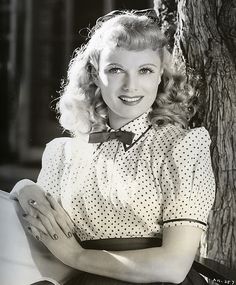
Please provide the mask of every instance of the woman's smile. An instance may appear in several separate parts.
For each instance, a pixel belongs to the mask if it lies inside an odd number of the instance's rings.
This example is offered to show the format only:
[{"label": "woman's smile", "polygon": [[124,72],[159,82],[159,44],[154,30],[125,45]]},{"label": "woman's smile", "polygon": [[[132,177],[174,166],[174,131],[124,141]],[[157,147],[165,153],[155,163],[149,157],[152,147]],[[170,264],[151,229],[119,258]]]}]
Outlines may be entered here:
[{"label": "woman's smile", "polygon": [[133,106],[139,103],[143,98],[143,96],[135,96],[131,97],[122,95],[120,96],[119,97],[123,103],[129,106]]}]

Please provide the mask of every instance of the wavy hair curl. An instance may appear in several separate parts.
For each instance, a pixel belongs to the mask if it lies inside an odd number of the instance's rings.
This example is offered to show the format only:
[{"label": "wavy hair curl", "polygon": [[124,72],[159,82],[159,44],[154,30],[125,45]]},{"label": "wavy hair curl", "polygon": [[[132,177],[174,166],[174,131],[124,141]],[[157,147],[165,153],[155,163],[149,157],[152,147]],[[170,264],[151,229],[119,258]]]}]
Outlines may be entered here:
[{"label": "wavy hair curl", "polygon": [[193,91],[188,85],[184,77],[174,73],[170,68],[170,60],[171,56],[167,50],[167,40],[159,29],[157,23],[147,16],[137,16],[131,11],[127,11],[122,14],[116,16],[106,21],[98,24],[91,30],[88,42],[76,51],[70,63],[67,76],[67,82],[62,88],[59,102],[57,107],[60,114],[60,123],[64,129],[68,130],[74,135],[81,133],[89,133],[93,131],[102,131],[107,129],[108,112],[107,107],[97,87],[94,82],[94,73],[98,72],[99,62],[99,55],[105,46],[116,47],[120,47],[129,50],[143,50],[148,48],[158,52],[162,64],[163,72],[159,86],[156,99],[149,114],[150,121],[154,124],[161,125],[169,123],[181,125],[185,129],[188,125],[188,121],[196,112],[198,103]]}]

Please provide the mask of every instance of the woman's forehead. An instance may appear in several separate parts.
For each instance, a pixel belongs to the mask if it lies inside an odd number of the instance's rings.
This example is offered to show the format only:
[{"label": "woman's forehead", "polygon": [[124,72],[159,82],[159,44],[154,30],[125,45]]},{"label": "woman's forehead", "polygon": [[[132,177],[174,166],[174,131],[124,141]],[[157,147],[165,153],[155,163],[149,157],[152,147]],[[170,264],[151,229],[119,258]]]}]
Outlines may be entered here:
[{"label": "woman's forehead", "polygon": [[148,64],[152,64],[157,66],[158,67],[161,63],[160,55],[159,54],[158,50],[154,50],[147,48],[148,49],[138,50],[129,50],[124,48],[118,47],[106,47],[101,51],[100,56],[99,65],[119,64],[120,65],[124,66],[129,65],[133,66],[137,65],[138,66]]}]

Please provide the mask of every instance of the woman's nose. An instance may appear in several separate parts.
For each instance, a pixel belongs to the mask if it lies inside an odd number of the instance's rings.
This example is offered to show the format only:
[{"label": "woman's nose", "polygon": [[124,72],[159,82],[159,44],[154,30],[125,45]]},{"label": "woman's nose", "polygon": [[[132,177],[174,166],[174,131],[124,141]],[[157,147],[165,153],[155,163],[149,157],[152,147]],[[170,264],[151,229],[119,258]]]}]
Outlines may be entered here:
[{"label": "woman's nose", "polygon": [[137,90],[138,88],[138,82],[136,76],[131,74],[125,74],[123,84],[123,89],[126,91],[128,91],[132,92]]}]

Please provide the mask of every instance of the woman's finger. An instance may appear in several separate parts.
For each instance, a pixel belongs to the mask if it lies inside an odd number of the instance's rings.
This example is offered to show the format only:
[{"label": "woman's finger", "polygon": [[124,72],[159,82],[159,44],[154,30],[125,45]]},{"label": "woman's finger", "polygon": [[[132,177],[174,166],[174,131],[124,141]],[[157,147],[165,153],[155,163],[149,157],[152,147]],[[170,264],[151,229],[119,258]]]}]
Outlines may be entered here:
[{"label": "woman's finger", "polygon": [[51,194],[47,192],[46,195],[45,193],[46,198],[53,209],[57,210],[60,206],[61,207],[60,205],[56,200]]},{"label": "woman's finger", "polygon": [[63,212],[62,216],[60,213],[56,212],[55,215],[55,219],[60,228],[65,235],[70,238],[71,236],[72,238],[72,233],[73,233],[72,229],[68,226],[65,214]]},{"label": "woman's finger", "polygon": [[74,232],[76,227],[74,223],[66,212],[65,213],[65,219],[68,226],[72,232]]},{"label": "woman's finger", "polygon": [[73,222],[70,218],[68,214],[63,208],[50,193],[46,193],[46,197],[50,204],[53,209],[54,209],[63,216],[64,216],[64,217],[66,221],[66,223],[72,232],[74,231],[75,226]]},{"label": "woman's finger", "polygon": [[38,219],[26,214],[23,214],[23,218],[27,223],[28,225],[29,223],[29,227],[34,227],[38,230],[39,230],[43,233],[47,235],[48,233],[47,229],[44,226],[41,221],[41,220]]},{"label": "woman's finger", "polygon": [[40,231],[38,229],[31,225],[28,225],[27,228],[28,233],[33,236],[33,237],[39,241],[41,236]]},{"label": "woman's finger", "polygon": [[30,207],[28,207],[28,209],[27,214],[28,214],[33,217],[36,218],[37,218],[37,212],[34,208]]},{"label": "woman's finger", "polygon": [[58,228],[57,226],[57,230],[53,227],[50,221],[47,217],[43,215],[39,212],[38,211],[38,216],[42,224],[47,231],[49,235],[50,235],[52,239],[57,240],[58,238]]},{"label": "woman's finger", "polygon": [[63,216],[63,219],[60,220],[65,224],[67,229],[69,229],[69,231],[73,233],[75,230],[75,226],[74,224],[66,212],[63,210],[61,216]]}]

